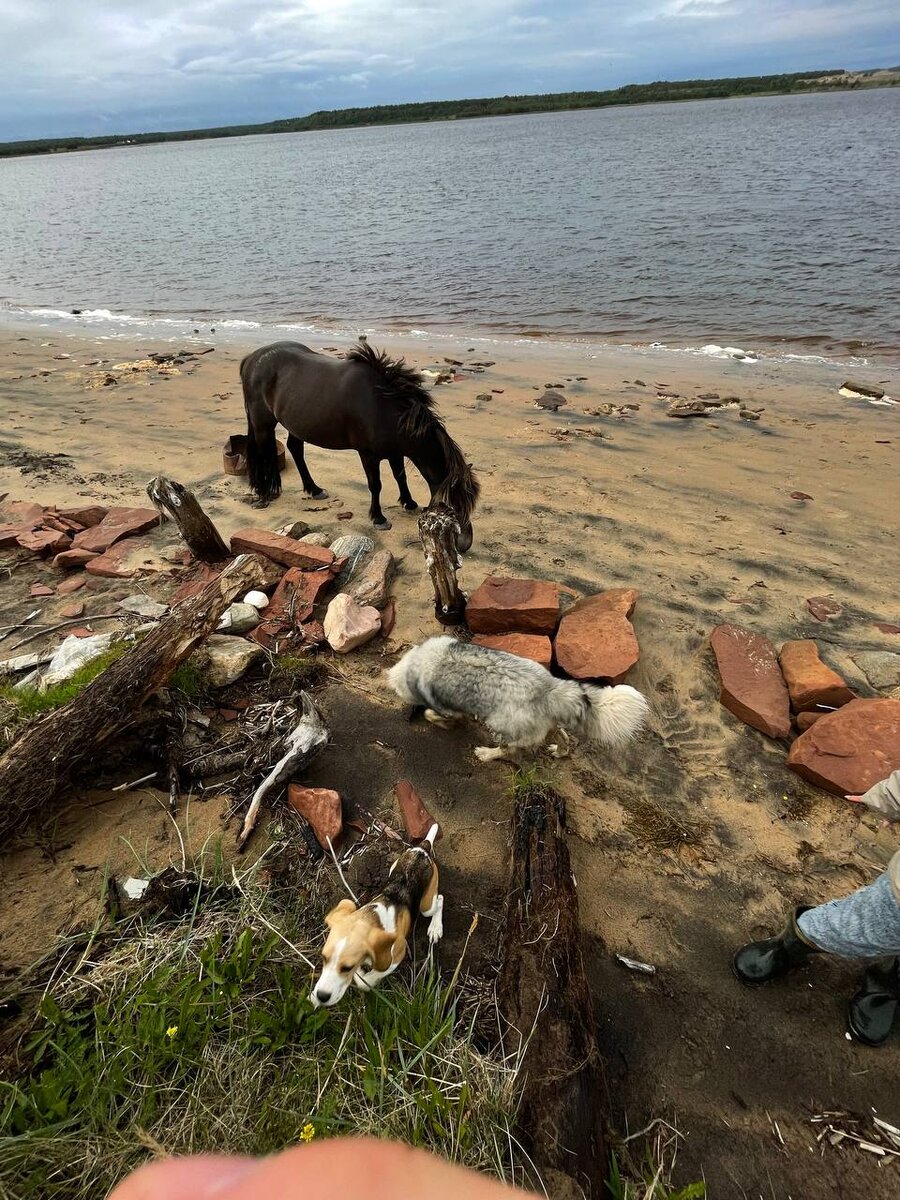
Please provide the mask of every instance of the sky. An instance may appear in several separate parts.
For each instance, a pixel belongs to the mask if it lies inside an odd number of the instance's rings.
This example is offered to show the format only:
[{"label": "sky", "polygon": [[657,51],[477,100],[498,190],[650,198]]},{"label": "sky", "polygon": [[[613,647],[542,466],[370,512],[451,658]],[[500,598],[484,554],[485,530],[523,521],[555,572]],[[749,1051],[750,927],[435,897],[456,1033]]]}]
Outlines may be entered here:
[{"label": "sky", "polygon": [[0,88],[0,140],[187,128],[261,121],[339,107],[506,94],[609,88],[630,82],[832,68],[856,69],[900,64],[900,2],[894,0],[445,0],[0,0],[0,44],[4,49]]}]

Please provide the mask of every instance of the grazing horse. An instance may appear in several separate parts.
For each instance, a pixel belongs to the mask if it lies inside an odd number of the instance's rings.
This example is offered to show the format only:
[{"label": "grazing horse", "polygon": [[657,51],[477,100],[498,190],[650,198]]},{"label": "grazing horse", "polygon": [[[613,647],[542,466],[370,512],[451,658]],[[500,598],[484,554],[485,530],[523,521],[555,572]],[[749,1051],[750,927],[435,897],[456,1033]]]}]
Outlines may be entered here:
[{"label": "grazing horse", "polygon": [[434,410],[434,401],[423,385],[422,376],[401,359],[395,359],[364,344],[352,348],[343,360],[332,359],[296,342],[278,342],[253,351],[239,364],[248,421],[247,460],[250,485],[263,503],[276,498],[281,492],[275,432],[278,421],[288,432],[287,445],[298,467],[306,496],[319,499],[328,496],[313,480],[304,458],[304,442],[328,449],[357,451],[366,474],[371,497],[369,515],[376,529],[392,528],[380,507],[380,463],[386,458],[399,487],[399,498],[404,511],[415,512],[418,507],[409,490],[404,461],[408,456],[429,485],[432,503],[445,502],[454,512],[461,526],[457,549],[465,553],[472,544],[471,516],[479,495],[479,485],[470,465]]}]

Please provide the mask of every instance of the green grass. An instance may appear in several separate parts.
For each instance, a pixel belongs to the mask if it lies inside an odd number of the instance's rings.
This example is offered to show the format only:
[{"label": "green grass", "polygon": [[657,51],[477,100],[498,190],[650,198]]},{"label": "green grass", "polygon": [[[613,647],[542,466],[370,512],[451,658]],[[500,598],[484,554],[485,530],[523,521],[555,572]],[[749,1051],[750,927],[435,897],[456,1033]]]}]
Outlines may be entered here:
[{"label": "green grass", "polygon": [[192,659],[187,659],[176,668],[169,681],[169,687],[191,702],[201,702],[208,697],[210,690],[206,674]]},{"label": "green grass", "polygon": [[[0,1082],[0,1195],[11,1200],[81,1200],[105,1194],[118,1179],[150,1156],[149,1146],[170,1154],[231,1150],[264,1155],[296,1141],[309,1124],[318,1138],[354,1132],[401,1140],[516,1183],[529,1182],[510,1152],[518,1094],[518,1061],[500,1061],[473,1048],[471,1027],[458,1017],[454,992],[427,963],[409,980],[396,976],[373,994],[352,993],[335,1010],[313,1009],[307,997],[313,971],[298,958],[297,941],[316,957],[320,940],[318,915],[304,933],[298,915],[253,884],[240,899],[231,898],[179,924],[158,925],[127,937],[88,972],[63,978],[45,995],[24,1050],[30,1069],[16,1082]],[[292,944],[269,930],[259,918],[262,904]]]},{"label": "green grass", "polygon": [[127,648],[125,642],[115,642],[109,649],[80,668],[67,680],[40,692],[35,689],[16,690],[12,685],[0,685],[0,702],[13,710],[13,714],[22,720],[49,712],[64,706],[78,695],[113,662],[120,658]]},{"label": "green grass", "polygon": [[643,1158],[629,1164],[624,1173],[619,1159],[626,1157],[613,1150],[607,1187],[610,1200],[706,1200],[706,1185],[702,1182],[695,1182],[680,1188],[673,1187],[668,1178],[674,1165],[674,1153],[658,1138],[653,1143],[646,1143]]}]

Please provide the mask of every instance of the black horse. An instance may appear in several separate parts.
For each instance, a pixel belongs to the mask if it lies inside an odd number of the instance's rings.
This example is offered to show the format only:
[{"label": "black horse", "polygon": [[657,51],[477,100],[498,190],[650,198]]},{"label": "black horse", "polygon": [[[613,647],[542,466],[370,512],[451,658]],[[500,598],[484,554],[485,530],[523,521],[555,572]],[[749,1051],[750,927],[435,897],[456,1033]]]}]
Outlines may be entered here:
[{"label": "black horse", "polygon": [[358,451],[371,493],[369,516],[378,530],[391,528],[380,507],[380,463],[387,459],[399,487],[399,500],[405,511],[414,512],[418,507],[409,491],[404,460],[408,456],[431,488],[431,503],[444,502],[455,512],[460,524],[459,551],[466,552],[472,543],[471,516],[479,495],[479,485],[470,465],[434,410],[434,400],[425,388],[420,374],[400,359],[395,359],[364,344],[352,348],[343,360],[332,359],[296,342],[278,342],[253,351],[241,362],[240,371],[248,422],[247,460],[250,485],[264,503],[277,497],[281,491],[275,432],[277,422],[288,431],[287,445],[297,465],[307,497],[325,498],[327,494],[312,478],[304,458],[304,442],[328,449]]}]

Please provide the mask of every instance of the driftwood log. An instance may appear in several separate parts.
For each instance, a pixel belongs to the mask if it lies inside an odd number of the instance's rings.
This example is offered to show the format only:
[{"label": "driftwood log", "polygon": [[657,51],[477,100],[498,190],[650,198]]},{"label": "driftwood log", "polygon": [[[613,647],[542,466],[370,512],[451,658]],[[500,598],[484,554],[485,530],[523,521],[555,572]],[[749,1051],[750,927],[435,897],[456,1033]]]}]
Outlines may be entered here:
[{"label": "driftwood log", "polygon": [[112,663],[72,701],[29,727],[0,760],[0,847],[37,815],[47,808],[81,765],[93,758],[103,743],[129,726],[134,720],[144,700],[166,683],[175,669],[214,629],[221,615],[237,595],[260,584],[265,570],[255,555],[241,555],[228,566],[196,596],[182,602],[148,634]]},{"label": "driftwood log", "polygon": [[204,563],[220,563],[233,556],[211,520],[203,510],[193,493],[182,485],[164,476],[157,476],[147,484],[147,494],[158,510],[176,523],[185,542],[195,557]]},{"label": "driftwood log", "polygon": [[514,1038],[529,1039],[524,1061],[525,1080],[519,1123],[535,1165],[543,1172],[559,1172],[574,1180],[589,1200],[607,1197],[608,1158],[603,1113],[605,1086],[602,1065],[595,1042],[593,1006],[585,973],[580,940],[577,895],[566,842],[564,800],[551,789],[536,787],[514,802],[510,890],[500,940],[502,964],[496,987],[500,1011]]},{"label": "driftwood log", "polygon": [[445,504],[439,503],[428,508],[418,520],[418,530],[435,595],[435,616],[441,624],[447,626],[458,625],[464,623],[466,599],[459,587],[456,574],[461,562],[457,546],[457,538],[460,533],[460,525],[454,512]]}]

